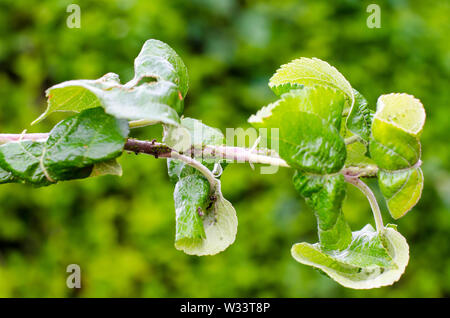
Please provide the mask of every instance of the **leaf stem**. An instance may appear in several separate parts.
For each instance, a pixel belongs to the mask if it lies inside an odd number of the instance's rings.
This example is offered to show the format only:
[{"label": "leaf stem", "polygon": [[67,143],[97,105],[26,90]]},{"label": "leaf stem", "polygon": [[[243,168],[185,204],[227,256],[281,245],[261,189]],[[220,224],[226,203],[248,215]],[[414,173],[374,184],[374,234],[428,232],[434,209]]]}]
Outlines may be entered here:
[{"label": "leaf stem", "polygon": [[203,174],[210,184],[211,193],[212,192],[214,192],[217,188],[218,184],[218,180],[217,180],[212,172],[200,162],[185,155],[183,155],[175,151],[171,151],[171,153],[170,157],[173,159],[179,160],[193,167],[198,170]]},{"label": "leaf stem", "polygon": [[345,176],[345,180],[349,183],[357,187],[367,198],[370,204],[374,216],[377,232],[381,233],[384,231],[384,227],[380,209],[377,201],[375,196],[372,191],[367,185],[366,183],[365,183],[357,177],[351,176]]}]

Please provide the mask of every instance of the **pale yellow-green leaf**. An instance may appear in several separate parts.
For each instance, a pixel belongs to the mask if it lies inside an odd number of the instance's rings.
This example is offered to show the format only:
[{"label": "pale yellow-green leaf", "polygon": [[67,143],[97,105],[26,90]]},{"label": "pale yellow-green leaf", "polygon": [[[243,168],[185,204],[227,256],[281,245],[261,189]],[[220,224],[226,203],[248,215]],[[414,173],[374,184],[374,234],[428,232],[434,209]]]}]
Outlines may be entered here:
[{"label": "pale yellow-green leaf", "polygon": [[319,244],[298,243],[294,245],[291,250],[292,256],[299,262],[303,264],[315,267],[321,270],[334,280],[345,287],[356,289],[368,289],[391,285],[400,279],[401,276],[404,272],[409,260],[409,247],[404,237],[398,232],[392,228],[386,227],[383,236],[385,241],[384,244],[395,266],[390,268],[375,265],[367,267],[362,267],[346,264],[320,250]]}]

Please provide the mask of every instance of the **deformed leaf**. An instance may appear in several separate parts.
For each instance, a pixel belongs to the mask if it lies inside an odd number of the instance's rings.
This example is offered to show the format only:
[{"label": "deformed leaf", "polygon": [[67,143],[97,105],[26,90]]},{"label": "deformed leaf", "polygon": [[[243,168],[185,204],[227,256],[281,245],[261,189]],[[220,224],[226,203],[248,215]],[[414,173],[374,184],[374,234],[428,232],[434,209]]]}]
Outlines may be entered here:
[{"label": "deformed leaf", "polygon": [[285,94],[288,90],[298,88],[299,83],[308,86],[319,84],[336,88],[343,92],[348,98],[347,108],[346,112],[352,107],[354,100],[354,94],[351,85],[339,71],[328,63],[317,58],[308,58],[302,57],[302,58],[294,60],[287,64],[281,66],[272,77],[269,82],[269,87],[278,95]]},{"label": "deformed leaf", "polygon": [[413,168],[404,170],[391,172],[381,170],[378,175],[378,180],[381,191],[386,200],[388,208],[392,217],[397,219],[403,216],[415,206],[419,199],[420,199],[423,187],[423,174],[421,168]]},{"label": "deformed leaf", "polygon": [[58,181],[89,177],[94,165],[102,162],[111,160],[121,155],[128,133],[128,125],[127,121],[117,119],[105,113],[102,108],[92,108],[66,119],[57,124],[50,133],[47,141],[33,141],[29,140],[10,142],[0,146],[0,167],[6,171],[11,172],[16,180],[40,186],[47,185]]},{"label": "deformed leaf", "polygon": [[173,49],[163,42],[156,40],[147,40],[135,61],[135,77],[125,85],[121,85],[118,74],[109,73],[96,80],[75,80],[64,82],[49,88],[46,92],[48,99],[48,106],[46,111],[37,119],[33,123],[40,121],[49,114],[56,111],[70,111],[79,112],[85,109],[102,106],[107,113],[119,118],[139,122],[146,125],[156,123],[162,123],[172,125],[179,125],[178,115],[183,112],[183,101],[188,89],[188,77],[187,70],[183,62]]},{"label": "deformed leaf", "polygon": [[139,82],[143,78],[148,77],[171,82],[177,85],[181,96],[184,98],[188,90],[188,74],[187,69],[183,61],[180,57],[170,46],[163,42],[155,39],[150,39],[145,42],[139,54],[135,60],[135,78],[130,82],[135,83]]},{"label": "deformed leaf", "polygon": [[[343,166],[346,158],[345,143],[336,127],[337,121],[332,117],[323,118],[324,114],[333,114],[332,110],[328,109],[328,113],[324,112],[325,108],[319,106],[324,105],[334,105],[333,110],[343,101],[341,94],[324,94],[320,103],[310,104],[308,98],[313,95],[314,89],[295,90],[283,95],[280,100],[263,108],[249,118],[249,122],[256,128],[269,128],[271,132],[269,139],[271,145],[288,164],[297,169],[306,172],[320,174],[324,174],[338,172]],[[279,132],[274,134],[272,128]],[[275,148],[279,145],[279,150]]]},{"label": "deformed leaf", "polygon": [[394,229],[390,227],[386,227],[382,233],[376,233],[371,226],[367,226],[361,230],[353,233],[353,240],[347,249],[338,253],[323,251],[318,244],[298,243],[293,245],[291,252],[292,256],[299,262],[306,265],[312,266],[321,270],[338,283],[346,287],[356,289],[368,289],[391,285],[395,282],[399,280],[405,269],[409,259],[409,247],[404,237]]},{"label": "deformed leaf", "polygon": [[109,73],[99,79],[95,80],[73,80],[61,83],[51,87],[46,92],[48,99],[48,105],[47,109],[34,123],[38,122],[51,113],[57,111],[69,111],[80,112],[82,110],[100,106],[104,108],[106,113],[121,119],[134,120],[143,120],[156,123],[160,122],[173,125],[179,125],[179,119],[177,111],[181,109],[177,86],[171,82],[165,81],[152,82],[130,87],[120,84],[118,75]]},{"label": "deformed leaf", "polygon": [[305,199],[307,203],[314,211],[317,219],[319,239],[321,248],[325,250],[342,250],[348,247],[352,238],[352,233],[350,228],[344,217],[342,210],[342,206],[346,191],[346,187],[344,178],[342,174],[334,175],[315,176],[303,174],[298,171],[296,171],[293,177],[293,182],[296,189]]},{"label": "deformed leaf", "polygon": [[421,102],[412,95],[396,93],[385,95],[381,95],[377,102],[377,108],[376,117],[400,128],[409,134],[417,137],[421,134],[425,121],[426,116],[424,108]]},{"label": "deformed leaf", "polygon": [[201,240],[184,240],[176,244],[176,248],[182,250],[187,254],[200,256],[207,255],[213,255],[223,251],[234,242],[237,232],[237,228],[238,222],[235,210],[231,203],[224,198],[222,194],[219,186],[214,194],[213,204],[209,210],[208,208],[202,218],[205,234],[205,238]]}]

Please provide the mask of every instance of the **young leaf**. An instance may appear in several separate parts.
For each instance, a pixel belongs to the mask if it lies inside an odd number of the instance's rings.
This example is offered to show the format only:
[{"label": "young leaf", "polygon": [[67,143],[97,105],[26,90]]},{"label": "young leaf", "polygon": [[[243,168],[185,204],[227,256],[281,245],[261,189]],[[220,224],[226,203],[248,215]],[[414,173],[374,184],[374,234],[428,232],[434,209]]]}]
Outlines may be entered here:
[{"label": "young leaf", "polygon": [[305,199],[307,203],[314,211],[317,219],[319,239],[321,248],[325,250],[342,250],[348,247],[352,238],[352,232],[342,212],[342,206],[346,191],[346,185],[343,175],[332,175],[316,176],[303,174],[298,171],[296,171],[293,177],[293,182],[296,189]]},{"label": "young leaf", "polygon": [[366,99],[357,91],[353,89],[355,100],[355,102],[347,118],[346,123],[347,128],[354,134],[358,136],[363,140],[367,142],[369,141],[370,134],[371,130],[372,116],[373,116],[368,106]]},{"label": "young leaf", "polygon": [[121,155],[128,133],[128,123],[123,120],[119,120],[110,115],[104,113],[103,108],[92,108],[84,111],[60,122],[53,128],[45,142],[27,140],[8,143],[0,146],[0,168],[12,173],[15,179],[40,186],[47,185],[58,181],[88,177],[91,173],[94,165],[102,162],[111,160]]},{"label": "young leaf", "polygon": [[96,80],[74,80],[61,83],[51,87],[46,92],[48,99],[48,106],[46,111],[37,119],[33,123],[39,122],[52,112],[59,111],[69,111],[80,112],[82,110],[100,106],[104,108],[106,113],[121,119],[134,120],[143,120],[156,123],[161,122],[166,124],[179,125],[179,118],[176,110],[181,110],[177,86],[171,82],[165,81],[146,83],[132,87],[120,84],[118,75],[109,73]]},{"label": "young leaf", "polygon": [[338,253],[323,251],[318,244],[298,243],[294,245],[291,250],[291,254],[297,261],[306,265],[312,266],[321,270],[338,283],[346,287],[356,289],[368,289],[391,285],[395,282],[399,280],[405,269],[409,259],[409,247],[404,237],[399,232],[387,226],[382,234],[377,234],[370,225],[365,227],[361,231],[353,232],[353,240],[347,249]]},{"label": "young leaf", "polygon": [[372,126],[372,135],[369,146],[371,156],[382,170],[397,170],[410,167],[417,163],[420,157],[421,151],[421,147],[418,138],[423,128],[425,117],[425,112],[421,103],[411,95],[403,94],[391,94],[380,96],[377,103],[377,111],[375,114]]},{"label": "young leaf", "polygon": [[298,88],[299,83],[308,86],[316,84],[319,84],[336,88],[346,95],[348,99],[348,108],[351,108],[354,102],[354,94],[351,85],[339,71],[328,63],[317,58],[308,58],[302,57],[302,58],[294,60],[287,64],[281,66],[272,77],[269,82],[269,86],[278,96],[292,89]]},{"label": "young leaf", "polygon": [[394,172],[390,172],[381,170],[378,175],[378,180],[381,191],[386,200],[388,208],[392,217],[397,219],[403,216],[415,206],[419,199],[420,199],[423,187],[423,174],[421,168],[413,168]]},{"label": "young leaf", "polygon": [[[321,103],[310,104],[308,97],[313,95],[314,89],[295,90],[283,95],[280,100],[263,108],[249,118],[249,122],[256,128],[273,128],[278,129],[278,135],[271,133],[269,137],[272,146],[279,145],[279,155],[292,167],[305,172],[320,174],[325,174],[338,172],[343,167],[346,157],[345,144],[336,127],[336,120],[332,117],[323,118],[326,108],[322,108],[321,105],[333,105],[337,107],[343,100],[340,94],[324,93]],[[328,113],[334,114],[329,108]]]}]

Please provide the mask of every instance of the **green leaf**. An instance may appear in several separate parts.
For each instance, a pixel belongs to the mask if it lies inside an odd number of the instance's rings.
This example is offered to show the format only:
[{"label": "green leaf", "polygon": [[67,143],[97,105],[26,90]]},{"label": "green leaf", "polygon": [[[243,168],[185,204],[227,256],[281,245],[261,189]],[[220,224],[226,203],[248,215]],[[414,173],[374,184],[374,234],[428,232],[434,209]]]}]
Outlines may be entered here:
[{"label": "green leaf", "polygon": [[318,84],[333,87],[343,92],[348,97],[348,108],[351,108],[354,102],[354,95],[353,90],[350,84],[338,70],[326,62],[316,58],[308,58],[302,57],[302,58],[294,60],[287,64],[281,66],[272,77],[269,82],[269,86],[278,96],[292,89],[299,88],[299,83],[308,86]]},{"label": "green leaf", "polygon": [[92,108],[84,111],[60,122],[53,128],[45,142],[27,140],[8,143],[0,146],[0,167],[6,171],[11,172],[16,179],[39,186],[46,185],[62,180],[67,180],[88,177],[91,173],[94,165],[102,162],[111,160],[121,155],[128,133],[128,123],[123,120],[119,120],[105,113],[102,108]]},{"label": "green leaf", "polygon": [[421,196],[423,187],[423,174],[421,168],[414,168],[401,171],[391,172],[381,170],[378,175],[378,180],[381,191],[386,200],[388,208],[392,217],[397,219],[403,216],[415,206]]},{"label": "green leaf", "polygon": [[181,109],[177,86],[171,82],[163,81],[144,83],[133,86],[121,85],[117,74],[109,73],[96,80],[74,80],[61,83],[50,88],[46,92],[48,99],[48,106],[46,111],[37,119],[33,123],[39,122],[52,112],[59,111],[70,111],[79,112],[86,109],[102,106],[107,113],[121,119],[134,120],[144,120],[148,122],[156,123],[160,122],[165,124],[178,125],[180,120],[176,111]]},{"label": "green leaf", "polygon": [[205,233],[201,216],[206,213],[206,209],[209,198],[210,187],[208,181],[200,176],[196,175],[189,175],[179,180],[175,186],[174,195],[176,214],[176,233],[175,244],[176,248],[182,250],[184,246],[199,245],[204,238],[205,240]]},{"label": "green leaf", "polygon": [[418,138],[422,131],[425,119],[425,112],[421,103],[411,95],[403,94],[391,94],[380,96],[377,103],[377,111],[375,114],[372,126],[372,134],[369,146],[371,156],[382,170],[397,170],[411,167],[416,164],[420,157],[421,153],[421,147]]},{"label": "green leaf", "polygon": [[355,98],[355,102],[347,118],[346,123],[347,128],[354,134],[358,136],[363,140],[367,142],[369,141],[370,134],[371,130],[372,116],[373,116],[368,106],[366,99],[357,91],[353,89]]},{"label": "green leaf", "polygon": [[[191,255],[214,255],[224,250],[233,243],[237,232],[237,218],[235,209],[222,195],[219,182],[211,196],[210,193],[210,185],[202,174],[194,168],[178,160],[168,159],[168,173],[171,181],[176,184],[174,194],[176,213],[176,238],[175,247]],[[190,118],[182,118],[180,127],[165,127],[165,142],[172,147],[177,148],[177,144],[185,144],[185,147],[200,147],[204,145],[224,145],[224,136],[219,130],[208,126],[198,120]],[[203,160],[200,157],[199,161],[211,170],[221,160]],[[183,136],[181,141],[176,137]],[[225,164],[221,163],[223,169]]]},{"label": "green leaf", "polygon": [[353,232],[353,240],[347,249],[339,252],[330,252],[322,250],[318,244],[298,243],[292,246],[291,252],[292,256],[299,262],[306,265],[312,266],[321,270],[338,283],[346,287],[356,289],[368,289],[391,285],[399,279],[403,273],[407,265],[409,258],[409,247],[404,237],[394,229],[390,227],[386,227],[382,234],[377,234],[371,226],[366,226],[361,231]]},{"label": "green leaf", "polygon": [[316,176],[303,174],[298,171],[296,171],[293,177],[293,182],[296,189],[305,199],[307,203],[314,211],[317,219],[319,239],[321,248],[325,250],[341,250],[347,248],[351,241],[352,237],[352,232],[342,212],[342,206],[346,191],[346,185],[343,175],[332,175]]},{"label": "green leaf", "polygon": [[[271,132],[268,137],[273,149],[279,145],[279,150],[275,149],[284,160],[294,168],[310,173],[323,174],[338,172],[343,166],[346,158],[345,143],[336,127],[338,120],[334,117],[343,106],[342,96],[329,89],[325,90],[322,86],[313,89],[295,90],[283,95],[280,100],[263,108],[249,118],[249,122],[256,128],[273,128],[278,129],[278,134]],[[309,99],[311,95],[315,101],[312,105]],[[322,99],[317,92],[323,92]],[[325,107],[326,105],[332,105],[332,109]]]},{"label": "green leaf", "polygon": [[175,51],[167,44],[158,40],[152,39],[146,41],[135,61],[135,78],[130,82],[135,83],[146,77],[153,78],[157,80],[163,80],[171,82],[177,85],[181,96],[184,98],[188,90],[188,74],[187,69],[183,61]]}]

